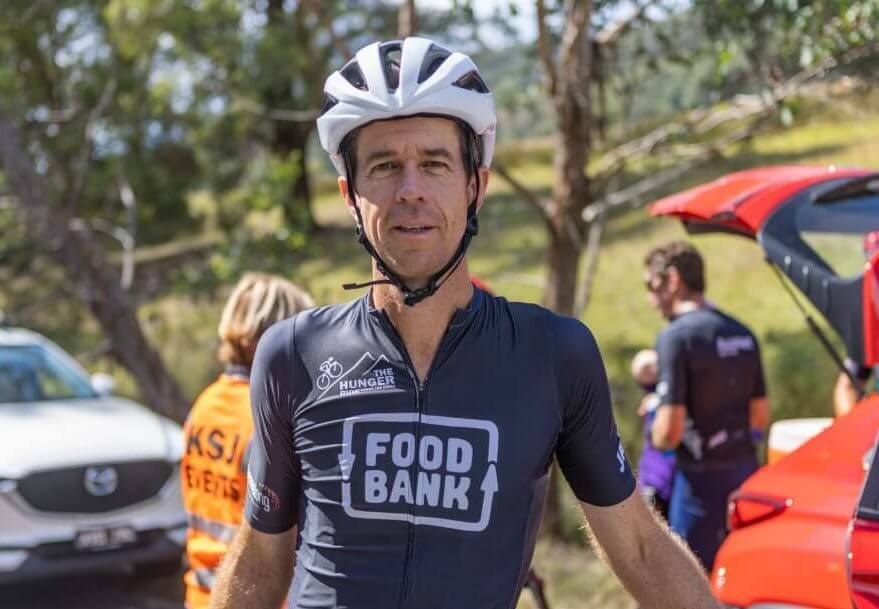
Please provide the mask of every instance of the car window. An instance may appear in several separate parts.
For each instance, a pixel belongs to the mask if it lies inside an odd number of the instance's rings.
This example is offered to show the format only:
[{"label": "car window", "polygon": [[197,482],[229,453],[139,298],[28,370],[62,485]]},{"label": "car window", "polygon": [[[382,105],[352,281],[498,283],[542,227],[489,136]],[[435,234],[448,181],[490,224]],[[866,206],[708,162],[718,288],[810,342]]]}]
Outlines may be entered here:
[{"label": "car window", "polygon": [[796,224],[802,238],[838,276],[843,278],[860,276],[863,272],[867,250],[865,240],[869,232],[879,230],[879,195],[867,195],[853,198],[824,203],[811,203],[799,206],[797,211]]},{"label": "car window", "polygon": [[801,233],[802,238],[821,258],[833,271],[838,276],[844,278],[851,278],[859,276],[863,273],[865,263],[864,240],[864,234],[814,232],[806,231]]},{"label": "car window", "polygon": [[31,402],[47,400],[94,397],[94,393],[88,381],[61,359],[40,345],[27,345],[25,346],[0,346],[0,403],[21,402]]}]

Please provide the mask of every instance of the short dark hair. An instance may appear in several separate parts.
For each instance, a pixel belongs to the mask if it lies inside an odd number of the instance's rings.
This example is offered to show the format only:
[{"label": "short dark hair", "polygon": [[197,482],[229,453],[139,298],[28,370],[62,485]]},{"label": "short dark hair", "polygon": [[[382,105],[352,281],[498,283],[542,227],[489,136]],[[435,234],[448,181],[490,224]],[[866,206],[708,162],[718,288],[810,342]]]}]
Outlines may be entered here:
[{"label": "short dark hair", "polygon": [[651,249],[645,257],[644,262],[645,266],[653,272],[659,275],[665,275],[669,267],[674,267],[677,271],[683,282],[689,289],[700,293],[705,291],[704,264],[703,259],[696,248],[686,241],[675,241]]},{"label": "short dark hair", "polygon": [[[467,181],[471,179],[481,161],[481,150],[479,138],[477,138],[472,128],[464,122],[456,118],[444,116],[437,116],[452,121],[456,125],[461,155]],[[346,135],[341,142],[339,147],[346,169],[350,192],[354,193],[354,182],[356,178],[357,159],[356,152],[358,134],[363,127],[359,127]],[[397,119],[385,119],[389,120],[399,120]]]}]

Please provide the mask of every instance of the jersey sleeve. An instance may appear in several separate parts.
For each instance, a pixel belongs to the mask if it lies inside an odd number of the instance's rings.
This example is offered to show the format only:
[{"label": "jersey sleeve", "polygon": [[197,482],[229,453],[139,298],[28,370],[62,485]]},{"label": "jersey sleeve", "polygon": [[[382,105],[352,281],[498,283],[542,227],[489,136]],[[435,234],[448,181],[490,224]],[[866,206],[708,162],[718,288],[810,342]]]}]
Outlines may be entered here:
[{"label": "jersey sleeve", "polygon": [[578,499],[589,504],[600,506],[615,505],[630,496],[635,487],[635,480],[626,456],[614,419],[605,367],[593,335],[583,324],[576,320],[564,318],[555,325],[552,338],[554,362],[559,394],[562,403],[561,418],[562,427],[556,448],[556,455],[562,472]]},{"label": "jersey sleeve", "polygon": [[254,425],[254,431],[249,450],[245,516],[252,527],[264,533],[280,533],[288,530],[297,522],[300,481],[300,466],[294,450],[293,431],[293,419],[294,405],[292,348],[294,320],[286,320],[271,327],[262,337],[255,354],[251,374],[251,403]]},{"label": "jersey sleeve", "polygon": [[659,405],[686,405],[688,401],[688,377],[689,371],[686,359],[686,348],[682,337],[667,328],[658,335],[656,346],[659,372],[659,380],[656,391],[660,401]]}]

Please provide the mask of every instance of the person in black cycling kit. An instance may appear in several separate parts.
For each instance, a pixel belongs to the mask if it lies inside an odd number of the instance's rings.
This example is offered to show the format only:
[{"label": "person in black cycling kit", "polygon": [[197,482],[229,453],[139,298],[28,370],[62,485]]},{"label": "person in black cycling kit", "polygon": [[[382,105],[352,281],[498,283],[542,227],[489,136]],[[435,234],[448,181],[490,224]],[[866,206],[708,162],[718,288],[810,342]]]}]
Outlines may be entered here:
[{"label": "person in black cycling kit", "polygon": [[255,429],[249,472],[246,518],[217,580],[212,608],[277,607],[292,581],[289,606],[304,608],[414,608],[485,609],[514,607],[529,567],[554,457],[580,501],[595,537],[626,587],[645,605],[661,607],[718,607],[694,558],[657,523],[639,496],[614,423],[604,366],[594,338],[584,324],[535,306],[492,297],[470,284],[465,255],[488,182],[496,119],[491,95],[470,58],[422,38],[369,45],[327,80],[318,135],[340,173],[339,185],[362,244],[374,261],[371,289],[354,302],[307,311],[272,327],[259,342],[251,377]]},{"label": "person in black cycling kit", "polygon": [[673,242],[649,251],[645,259],[645,279],[649,300],[669,322],[658,336],[656,346],[659,364],[659,382],[656,389],[660,401],[651,430],[653,445],[660,450],[677,449],[677,465],[669,507],[669,525],[683,537],[708,571],[712,569],[715,556],[726,534],[727,497],[757,468],[754,439],[763,433],[770,417],[757,339],[744,325],[705,302],[703,295],[705,287],[703,261],[696,249],[686,242]]}]

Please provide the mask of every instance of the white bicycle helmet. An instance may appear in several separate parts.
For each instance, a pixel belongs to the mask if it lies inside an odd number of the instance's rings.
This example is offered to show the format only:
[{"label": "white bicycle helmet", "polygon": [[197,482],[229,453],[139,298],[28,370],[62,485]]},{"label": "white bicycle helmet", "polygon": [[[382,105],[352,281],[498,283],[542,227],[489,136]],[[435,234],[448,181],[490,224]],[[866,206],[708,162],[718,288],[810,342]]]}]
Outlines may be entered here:
[{"label": "white bicycle helmet", "polygon": [[340,175],[346,175],[344,159],[339,151],[344,137],[356,129],[374,121],[418,115],[439,115],[458,119],[469,125],[478,138],[481,150],[480,166],[490,167],[495,142],[496,114],[492,96],[473,61],[465,54],[450,51],[428,39],[410,36],[403,41],[377,42],[360,49],[354,58],[327,78],[324,89],[325,99],[317,125],[320,141]]},{"label": "white bicycle helmet", "polygon": [[[340,149],[347,135],[373,121],[425,115],[446,117],[465,123],[473,133],[467,137],[470,162],[488,168],[493,154],[495,139],[496,117],[492,96],[472,60],[464,54],[452,52],[427,39],[410,37],[402,41],[379,42],[366,46],[338,71],[329,76],[324,87],[325,99],[317,125],[320,141],[339,173],[350,181],[354,173],[346,164],[344,151]],[[402,292],[405,304],[412,306],[435,293],[462,261],[472,237],[478,233],[477,200],[475,196],[467,207],[467,224],[456,252],[442,268],[429,277],[425,286],[413,289],[384,261],[366,235],[360,210],[356,200],[353,205],[356,214],[358,240],[375,261],[378,269],[387,279],[342,285],[346,289],[355,289],[378,284],[392,284]],[[479,175],[475,172],[478,192]]]}]

